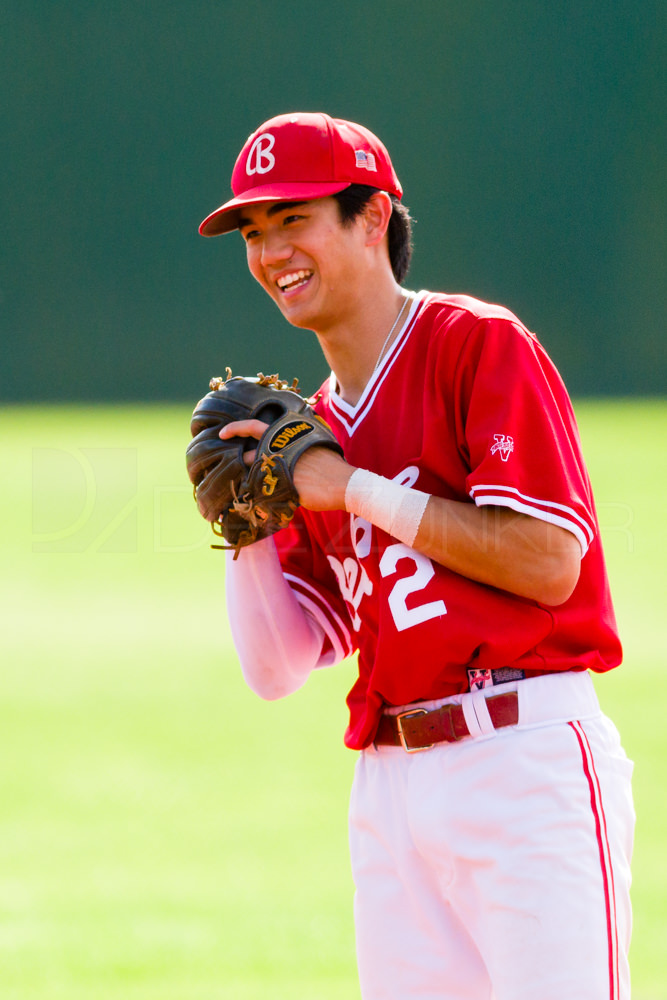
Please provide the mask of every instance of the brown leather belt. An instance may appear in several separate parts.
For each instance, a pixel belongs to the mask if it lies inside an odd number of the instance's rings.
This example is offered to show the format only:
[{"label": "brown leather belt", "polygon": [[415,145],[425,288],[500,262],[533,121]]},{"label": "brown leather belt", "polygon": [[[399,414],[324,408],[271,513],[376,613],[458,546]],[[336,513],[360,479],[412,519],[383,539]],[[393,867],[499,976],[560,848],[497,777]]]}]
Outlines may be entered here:
[{"label": "brown leather belt", "polygon": [[[383,714],[373,743],[377,745],[402,746],[408,753],[429,749],[438,743],[458,741],[470,735],[461,705],[449,703],[431,711],[424,708],[409,709],[396,715]],[[518,708],[518,696],[515,691],[486,698],[486,705],[495,729],[518,724],[519,715]]]}]

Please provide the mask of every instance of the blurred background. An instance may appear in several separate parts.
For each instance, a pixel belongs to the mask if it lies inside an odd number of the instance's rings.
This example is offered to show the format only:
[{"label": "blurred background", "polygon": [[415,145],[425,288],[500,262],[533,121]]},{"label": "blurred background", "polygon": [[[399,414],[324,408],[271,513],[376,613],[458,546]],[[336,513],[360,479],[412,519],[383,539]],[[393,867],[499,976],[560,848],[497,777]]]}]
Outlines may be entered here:
[{"label": "blurred background", "polygon": [[254,374],[258,366],[299,377],[310,392],[326,374],[313,337],[290,329],[248,276],[238,235],[211,241],[197,235],[199,220],[228,198],[232,165],[247,135],[269,116],[291,110],[321,110],[366,124],[386,141],[416,222],[416,254],[407,286],[469,293],[508,305],[543,339],[575,395],[663,393],[666,375],[662,328],[665,311],[665,5],[657,0],[499,0],[426,0],[323,4],[297,0],[277,6],[264,0],[94,4],[83,0],[25,0],[0,11],[0,57],[4,97],[0,114],[5,147],[0,284],[4,361],[0,375],[0,399],[31,400],[38,384],[45,399],[86,401],[102,394],[112,400],[191,400],[228,364],[239,374]]}]

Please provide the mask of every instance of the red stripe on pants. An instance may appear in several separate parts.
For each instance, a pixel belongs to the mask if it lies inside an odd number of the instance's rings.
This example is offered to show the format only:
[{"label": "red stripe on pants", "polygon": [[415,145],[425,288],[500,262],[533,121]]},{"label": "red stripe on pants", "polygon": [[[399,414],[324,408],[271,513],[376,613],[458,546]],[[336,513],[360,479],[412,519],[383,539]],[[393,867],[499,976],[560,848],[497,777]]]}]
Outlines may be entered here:
[{"label": "red stripe on pants", "polygon": [[592,811],[594,818],[598,845],[605,898],[606,915],[609,955],[609,1000],[618,1000],[619,994],[618,934],[616,918],[614,882],[606,819],[603,805],[600,785],[590,744],[583,728],[579,722],[571,722],[570,725],[576,736],[581,750],[584,772],[589,785]]}]

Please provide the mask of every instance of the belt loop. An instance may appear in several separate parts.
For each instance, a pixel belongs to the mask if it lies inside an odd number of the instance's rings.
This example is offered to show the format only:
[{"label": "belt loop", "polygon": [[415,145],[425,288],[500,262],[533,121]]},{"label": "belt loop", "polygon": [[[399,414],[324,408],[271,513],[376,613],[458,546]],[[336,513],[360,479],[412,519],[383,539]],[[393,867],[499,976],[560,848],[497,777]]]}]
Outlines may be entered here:
[{"label": "belt loop", "polygon": [[473,693],[468,694],[464,694],[462,700],[461,704],[466,724],[470,733],[473,738],[477,738],[484,735],[476,714],[473,701]]},{"label": "belt loop", "polygon": [[488,735],[495,732],[495,728],[490,715],[483,690],[471,692],[472,708],[477,720],[477,725],[482,735]]}]

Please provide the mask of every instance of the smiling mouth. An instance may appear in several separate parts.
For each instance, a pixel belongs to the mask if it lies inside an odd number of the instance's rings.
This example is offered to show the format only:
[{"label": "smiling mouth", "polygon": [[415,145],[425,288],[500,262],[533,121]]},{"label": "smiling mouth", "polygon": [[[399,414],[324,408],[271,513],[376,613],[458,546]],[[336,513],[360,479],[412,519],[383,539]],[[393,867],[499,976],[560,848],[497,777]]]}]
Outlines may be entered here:
[{"label": "smiling mouth", "polygon": [[281,292],[290,291],[303,285],[309,280],[313,273],[311,270],[300,270],[282,276],[277,279],[276,283]]}]

